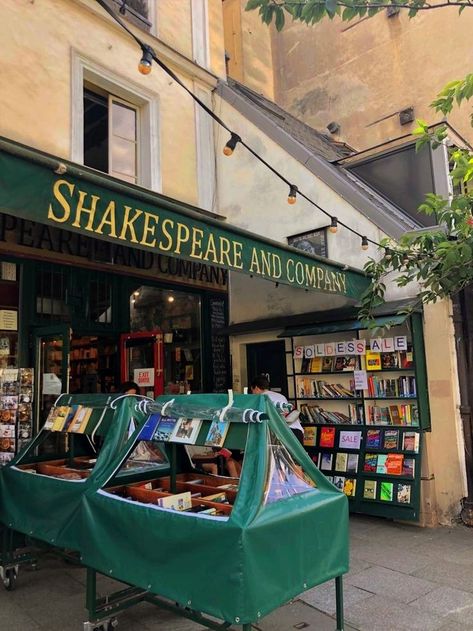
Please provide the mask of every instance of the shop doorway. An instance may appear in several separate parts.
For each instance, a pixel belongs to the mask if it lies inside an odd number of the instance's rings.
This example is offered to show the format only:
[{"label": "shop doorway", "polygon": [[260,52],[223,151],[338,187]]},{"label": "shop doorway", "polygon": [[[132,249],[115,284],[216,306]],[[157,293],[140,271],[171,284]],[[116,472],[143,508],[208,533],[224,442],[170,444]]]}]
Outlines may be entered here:
[{"label": "shop doorway", "polygon": [[255,376],[259,374],[264,374],[268,377],[270,384],[270,389],[274,391],[279,392],[287,397],[288,395],[285,345],[285,341],[276,341],[272,342],[267,342],[251,344],[247,345],[247,371],[249,382]]}]

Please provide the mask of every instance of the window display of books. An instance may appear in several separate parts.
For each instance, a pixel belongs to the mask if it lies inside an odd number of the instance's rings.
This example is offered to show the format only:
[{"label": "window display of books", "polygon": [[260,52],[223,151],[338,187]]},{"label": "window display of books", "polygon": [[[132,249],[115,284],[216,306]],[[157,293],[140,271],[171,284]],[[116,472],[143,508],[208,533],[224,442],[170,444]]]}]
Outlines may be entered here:
[{"label": "window display of books", "polygon": [[[304,429],[304,446],[313,460],[327,477],[350,498],[350,506],[356,506],[358,511],[381,515],[406,515],[408,519],[415,516],[419,501],[420,474],[421,416],[419,388],[425,384],[425,374],[415,363],[414,343],[419,344],[419,337],[414,341],[411,326],[400,325],[383,332],[376,337],[368,330],[327,333],[293,339],[293,391]],[[359,429],[360,439],[356,447],[348,447],[340,442],[347,432],[357,433],[354,426]],[[396,507],[403,507],[404,513],[395,513]],[[387,511],[386,506],[393,506],[392,514]],[[429,410],[424,406],[424,414]]]},{"label": "window display of books", "polygon": [[32,368],[1,368],[0,373],[0,466],[5,464],[14,458],[15,454],[19,452],[29,441],[32,435],[33,409],[32,405],[33,399],[33,376],[34,372]]}]

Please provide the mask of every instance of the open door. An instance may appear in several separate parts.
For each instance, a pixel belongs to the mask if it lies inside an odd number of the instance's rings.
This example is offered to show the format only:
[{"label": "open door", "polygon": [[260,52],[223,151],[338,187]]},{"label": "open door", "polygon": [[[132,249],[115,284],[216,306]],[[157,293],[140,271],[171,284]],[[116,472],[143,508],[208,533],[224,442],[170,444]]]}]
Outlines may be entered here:
[{"label": "open door", "polygon": [[35,434],[45,421],[50,409],[59,395],[69,391],[69,367],[71,330],[68,325],[58,325],[36,328],[34,332],[35,364],[35,380],[34,403],[35,407],[34,424],[34,432]]},{"label": "open door", "polygon": [[163,357],[163,335],[160,330],[123,334],[122,333],[120,343],[121,371],[121,382],[134,381],[141,387],[141,393],[153,397],[163,394],[164,390]]}]

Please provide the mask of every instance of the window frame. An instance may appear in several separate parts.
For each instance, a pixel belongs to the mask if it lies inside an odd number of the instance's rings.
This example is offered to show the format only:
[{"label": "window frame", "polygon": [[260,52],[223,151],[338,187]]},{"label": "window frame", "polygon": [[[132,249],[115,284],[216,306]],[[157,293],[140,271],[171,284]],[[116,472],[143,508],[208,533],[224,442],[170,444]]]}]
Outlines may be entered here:
[{"label": "window frame", "polygon": [[157,192],[162,192],[161,158],[159,150],[160,128],[159,122],[160,106],[159,97],[136,83],[129,81],[81,55],[73,49],[72,55],[71,118],[71,160],[78,163],[83,164],[84,156],[84,108],[83,103],[85,83],[95,86],[99,91],[105,91],[107,95],[123,101],[128,105],[137,108],[139,123],[137,138],[137,163],[138,167],[137,184]]},{"label": "window frame", "polygon": [[314,256],[318,256],[324,258],[329,258],[329,241],[327,233],[328,226],[321,226],[323,227],[316,228],[286,237],[289,246],[293,247],[303,252],[305,251],[292,243],[291,241],[300,237],[304,237],[309,238],[316,233],[323,234],[325,250],[325,254],[308,252],[310,254]]}]

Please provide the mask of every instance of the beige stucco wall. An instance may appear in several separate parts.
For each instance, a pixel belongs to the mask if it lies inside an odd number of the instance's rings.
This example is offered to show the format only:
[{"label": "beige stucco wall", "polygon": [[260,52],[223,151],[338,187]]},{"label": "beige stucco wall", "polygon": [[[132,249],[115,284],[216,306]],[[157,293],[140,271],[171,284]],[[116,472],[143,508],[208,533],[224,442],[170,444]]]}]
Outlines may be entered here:
[{"label": "beige stucco wall", "polygon": [[[193,204],[198,204],[194,104],[178,85],[155,66],[149,76],[143,76],[136,70],[141,52],[131,38],[120,27],[116,27],[93,0],[44,0],[35,3],[6,0],[0,4],[0,35],[2,43],[2,65],[0,71],[0,134],[29,145],[67,158],[71,157],[71,125],[73,106],[71,102],[71,65],[72,51],[99,65],[130,86],[131,91],[135,86],[159,97],[159,136],[158,140],[162,178],[162,193]],[[179,50],[191,58],[192,37],[190,19],[190,2],[185,2],[186,11],[176,12],[171,2],[160,2],[158,12],[159,30]],[[217,70],[223,58],[223,45],[220,16],[216,38],[211,47],[213,64]],[[193,75],[180,69],[177,74],[192,88]],[[155,38],[140,32],[141,36],[153,45],[158,43]],[[219,14],[215,12],[215,2],[210,1],[214,23]],[[221,56],[217,55],[216,50],[220,45]]]},{"label": "beige stucco wall", "polygon": [[[388,18],[385,11],[369,19],[349,22],[323,20],[320,24],[310,26],[289,20],[281,33],[273,33],[273,51],[277,68],[276,101],[286,109],[313,127],[323,129],[333,119],[342,125],[338,137],[360,150],[410,132],[414,124],[400,126],[397,114],[400,110],[413,105],[416,117],[432,123],[440,120],[442,115],[434,113],[428,106],[446,83],[464,76],[471,71],[471,34],[473,30],[473,13],[465,11],[460,17],[455,9],[446,8],[420,13],[410,20],[405,13]],[[448,117],[452,124],[471,142],[473,138],[473,132],[468,119],[468,106]]]}]

